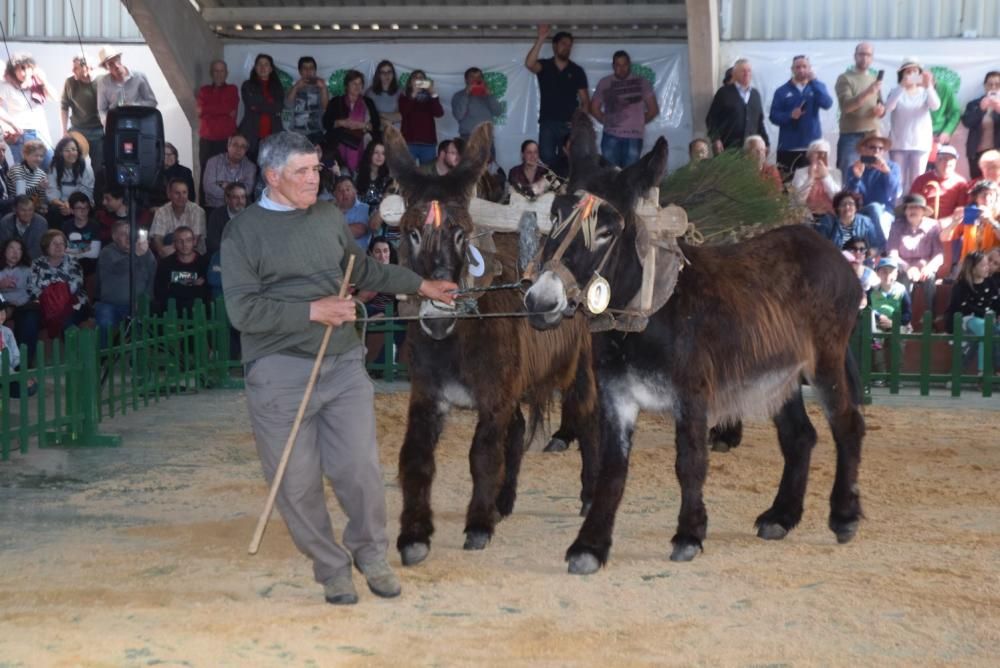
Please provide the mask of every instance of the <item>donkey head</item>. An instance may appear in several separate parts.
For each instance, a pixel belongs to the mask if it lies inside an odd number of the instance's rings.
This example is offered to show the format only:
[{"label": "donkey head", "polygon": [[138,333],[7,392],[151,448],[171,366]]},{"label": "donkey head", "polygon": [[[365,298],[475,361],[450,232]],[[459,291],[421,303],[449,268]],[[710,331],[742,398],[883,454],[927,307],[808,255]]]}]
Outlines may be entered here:
[{"label": "donkey head", "polygon": [[[473,230],[473,223],[468,209],[475,185],[489,162],[492,126],[486,122],[475,129],[463,153],[460,163],[446,175],[428,174],[418,169],[400,133],[390,125],[385,134],[390,172],[399,184],[407,208],[400,221],[400,263],[427,279],[458,281],[470,265],[484,260],[469,249],[469,238]],[[457,321],[446,316],[455,314],[455,308],[425,300],[420,306],[421,328],[429,337],[439,340],[450,336]]]},{"label": "donkey head", "polygon": [[573,124],[570,162],[571,168],[567,194],[556,197],[551,208],[552,228],[534,267],[533,284],[525,296],[525,306],[530,313],[529,322],[538,329],[549,329],[558,325],[564,315],[571,315],[581,303],[591,311],[601,308],[596,304],[588,305],[588,301],[608,299],[613,303],[624,303],[630,298],[605,280],[616,265],[618,256],[635,244],[635,208],[641,196],[661,180],[667,164],[667,141],[661,137],[650,152],[635,164],[623,170],[601,165],[593,127],[587,115],[578,112]]}]

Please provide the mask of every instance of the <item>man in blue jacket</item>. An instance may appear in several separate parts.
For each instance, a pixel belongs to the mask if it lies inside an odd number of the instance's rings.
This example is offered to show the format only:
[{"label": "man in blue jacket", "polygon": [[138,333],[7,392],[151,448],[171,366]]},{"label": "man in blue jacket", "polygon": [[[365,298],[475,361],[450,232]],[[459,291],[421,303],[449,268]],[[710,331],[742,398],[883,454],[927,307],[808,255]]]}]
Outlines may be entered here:
[{"label": "man in blue jacket", "polygon": [[792,78],[774,92],[768,120],[779,127],[779,134],[776,161],[784,180],[790,179],[796,168],[804,164],[807,147],[813,141],[822,137],[819,115],[820,109],[830,109],[833,101],[824,84],[816,79],[807,55],[794,56],[791,68]]}]

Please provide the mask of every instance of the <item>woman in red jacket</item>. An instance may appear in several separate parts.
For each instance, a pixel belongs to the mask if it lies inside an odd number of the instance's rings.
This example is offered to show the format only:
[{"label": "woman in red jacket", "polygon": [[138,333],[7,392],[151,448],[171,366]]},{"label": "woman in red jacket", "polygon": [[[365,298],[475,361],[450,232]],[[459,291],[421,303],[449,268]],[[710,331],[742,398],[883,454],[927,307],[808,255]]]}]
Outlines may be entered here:
[{"label": "woman in red jacket", "polygon": [[401,132],[413,157],[422,165],[432,162],[436,159],[437,140],[435,119],[443,116],[444,112],[432,80],[428,79],[424,71],[415,69],[411,74],[404,92],[399,98],[399,111],[401,115]]}]

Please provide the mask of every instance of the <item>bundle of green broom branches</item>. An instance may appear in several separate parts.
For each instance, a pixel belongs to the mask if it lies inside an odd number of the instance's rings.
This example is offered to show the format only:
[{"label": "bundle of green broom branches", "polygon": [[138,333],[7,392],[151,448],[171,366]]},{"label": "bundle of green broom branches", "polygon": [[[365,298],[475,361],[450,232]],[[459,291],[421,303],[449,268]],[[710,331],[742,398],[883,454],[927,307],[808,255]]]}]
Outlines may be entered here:
[{"label": "bundle of green broom branches", "polygon": [[682,167],[667,176],[660,184],[660,206],[673,204],[684,208],[694,228],[685,237],[688,242],[711,244],[730,243],[751,237],[779,225],[801,223],[809,214],[794,203],[784,191],[776,191],[773,183],[762,177],[755,162],[738,151],[726,151],[718,156]]}]

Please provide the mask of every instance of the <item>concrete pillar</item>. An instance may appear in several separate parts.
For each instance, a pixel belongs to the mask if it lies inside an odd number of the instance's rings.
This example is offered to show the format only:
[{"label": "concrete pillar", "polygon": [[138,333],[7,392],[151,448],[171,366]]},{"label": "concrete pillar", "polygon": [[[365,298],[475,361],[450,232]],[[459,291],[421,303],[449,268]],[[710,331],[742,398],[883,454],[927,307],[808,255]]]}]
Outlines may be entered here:
[{"label": "concrete pillar", "polygon": [[200,184],[200,164],[196,102],[197,89],[210,81],[209,68],[211,61],[223,57],[223,44],[210,29],[202,17],[188,1],[132,0],[125,4],[148,45],[192,128],[193,163],[191,167],[195,174],[196,183]]},{"label": "concrete pillar", "polygon": [[692,103],[693,128],[696,135],[704,135],[706,131],[705,118],[715,92],[719,86],[719,0],[686,0],[690,87]]}]

